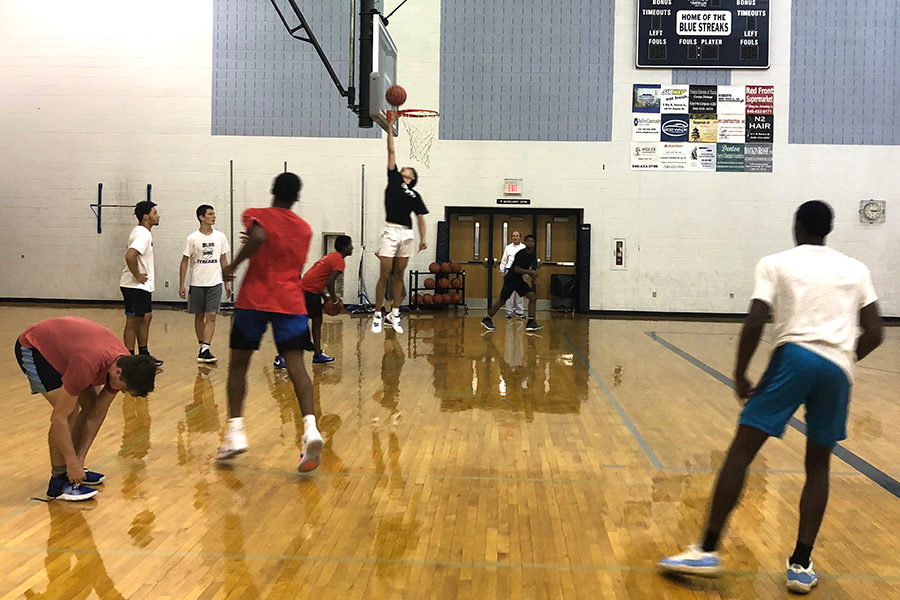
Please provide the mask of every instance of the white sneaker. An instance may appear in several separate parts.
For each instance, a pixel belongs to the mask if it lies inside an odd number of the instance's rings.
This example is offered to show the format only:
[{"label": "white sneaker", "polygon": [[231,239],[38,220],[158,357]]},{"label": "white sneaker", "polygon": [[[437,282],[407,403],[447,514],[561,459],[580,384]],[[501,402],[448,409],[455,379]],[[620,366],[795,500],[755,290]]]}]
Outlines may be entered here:
[{"label": "white sneaker", "polygon": [[302,442],[301,457],[297,469],[299,472],[304,473],[315,470],[320,464],[321,458],[321,454],[324,444],[323,438],[317,430],[314,430],[310,433],[305,433],[302,437]]},{"label": "white sneaker", "polygon": [[372,332],[377,334],[382,332],[382,314],[379,312],[375,312],[373,316]]},{"label": "white sneaker", "polygon": [[247,451],[248,447],[246,437],[243,430],[235,429],[228,429],[226,433],[224,444],[217,450],[216,460],[225,460]]},{"label": "white sneaker", "polygon": [[396,333],[403,334],[403,329],[401,323],[401,317],[398,315],[394,315],[390,313],[385,316],[384,321],[385,325],[391,326]]},{"label": "white sneaker", "polygon": [[696,544],[691,544],[684,553],[661,559],[657,564],[658,568],[665,572],[687,575],[694,575],[712,577],[717,576],[721,570],[721,560],[717,552],[705,552]]}]

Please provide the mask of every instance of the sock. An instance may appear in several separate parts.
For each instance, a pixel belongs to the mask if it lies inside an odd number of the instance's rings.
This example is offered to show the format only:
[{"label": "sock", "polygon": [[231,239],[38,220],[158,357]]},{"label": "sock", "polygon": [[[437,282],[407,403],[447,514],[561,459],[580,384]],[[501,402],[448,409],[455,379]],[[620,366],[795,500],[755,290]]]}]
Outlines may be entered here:
[{"label": "sock", "polygon": [[243,418],[241,417],[228,418],[228,430],[230,431],[234,430],[235,431],[243,431]]},{"label": "sock", "polygon": [[713,532],[707,531],[703,542],[701,548],[702,552],[715,552],[719,542],[720,532]]},{"label": "sock", "polygon": [[400,310],[398,307],[394,307],[391,312],[392,317],[394,317],[396,318],[400,317]]},{"label": "sock", "polygon": [[805,544],[798,541],[795,547],[795,549],[788,562],[791,564],[797,564],[804,568],[808,568],[810,564],[810,557],[813,547],[810,545]]},{"label": "sock", "polygon": [[312,431],[317,431],[316,423],[316,419],[314,415],[305,415],[303,416],[304,430],[304,434]]},{"label": "sock", "polygon": [[204,342],[201,342],[200,348],[200,352],[202,352],[206,351],[210,349],[210,345]]},{"label": "sock", "polygon": [[380,318],[382,315],[382,311],[380,310],[376,310],[374,314],[374,315],[376,318]]},{"label": "sock", "polygon": [[51,471],[51,477],[62,477],[66,475],[67,469],[66,464],[61,466],[52,466]]},{"label": "sock", "polygon": [[148,346],[139,346],[139,354],[145,355],[149,355]]}]

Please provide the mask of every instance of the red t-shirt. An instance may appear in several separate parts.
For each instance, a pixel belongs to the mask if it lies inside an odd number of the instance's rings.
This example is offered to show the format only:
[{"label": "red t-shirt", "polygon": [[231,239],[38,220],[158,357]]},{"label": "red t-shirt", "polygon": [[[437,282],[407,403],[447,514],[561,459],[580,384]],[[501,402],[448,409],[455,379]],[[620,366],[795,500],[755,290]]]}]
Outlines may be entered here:
[{"label": "red t-shirt", "polygon": [[242,216],[242,222],[248,232],[253,224],[263,227],[268,238],[250,259],[249,267],[242,282],[236,303],[236,308],[295,315],[306,314],[306,307],[301,288],[301,276],[308,252],[312,231],[310,225],[291,210],[277,207],[247,209]]},{"label": "red t-shirt", "polygon": [[37,349],[57,372],[61,373],[63,386],[67,393],[76,396],[88,388],[106,384],[108,372],[116,360],[121,356],[130,354],[118,336],[104,326],[90,320],[78,317],[61,317],[49,319],[33,324],[19,336],[18,341],[22,346]]},{"label": "red t-shirt", "polygon": [[340,252],[335,251],[326,255],[320,259],[306,272],[301,282],[301,286],[304,291],[316,294],[320,294],[325,290],[326,284],[333,270],[334,271],[343,272],[345,268],[345,260]]}]

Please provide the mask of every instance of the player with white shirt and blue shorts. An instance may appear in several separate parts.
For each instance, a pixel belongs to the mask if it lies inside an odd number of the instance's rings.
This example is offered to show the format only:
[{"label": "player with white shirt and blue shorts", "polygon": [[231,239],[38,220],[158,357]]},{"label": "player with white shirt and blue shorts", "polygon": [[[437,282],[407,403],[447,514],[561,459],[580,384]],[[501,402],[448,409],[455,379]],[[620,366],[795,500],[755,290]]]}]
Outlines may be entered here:
[{"label": "player with white shirt and blue shorts", "polygon": [[[741,333],[735,369],[735,391],[743,406],[736,433],[720,471],[712,497],[702,541],[689,547],[685,553],[660,560],[658,566],[663,572],[711,576],[721,572],[721,561],[717,550],[720,536],[742,490],[747,469],[764,442],[771,436],[781,437],[795,410],[804,404],[806,425],[806,481],[801,495],[797,545],[786,563],[787,588],[795,593],[807,593],[819,583],[810,555],[824,515],[829,489],[829,465],[833,447],[845,438],[854,363],[872,352],[882,341],[882,325],[870,272],[864,264],[824,245],[824,238],[832,230],[833,214],[830,206],[815,199],[799,206],[794,221],[795,248],[762,258],[756,266],[754,291],[750,311]],[[775,348],[766,371],[754,389],[745,372],[760,340],[763,327],[771,312],[773,319]]]}]

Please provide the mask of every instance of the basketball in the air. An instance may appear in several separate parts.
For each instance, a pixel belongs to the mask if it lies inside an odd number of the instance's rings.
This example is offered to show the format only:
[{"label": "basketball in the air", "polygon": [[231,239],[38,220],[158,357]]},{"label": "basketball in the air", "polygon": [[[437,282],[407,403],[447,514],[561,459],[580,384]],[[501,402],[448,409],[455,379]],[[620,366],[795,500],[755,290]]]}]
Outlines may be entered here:
[{"label": "basketball in the air", "polygon": [[334,303],[330,298],[325,301],[323,308],[323,312],[330,316],[335,316],[340,314],[343,312],[344,308],[343,302],[339,299],[337,303]]},{"label": "basketball in the air", "polygon": [[401,106],[406,102],[407,96],[405,89],[398,85],[392,85],[387,90],[385,96],[388,103],[393,106]]}]

